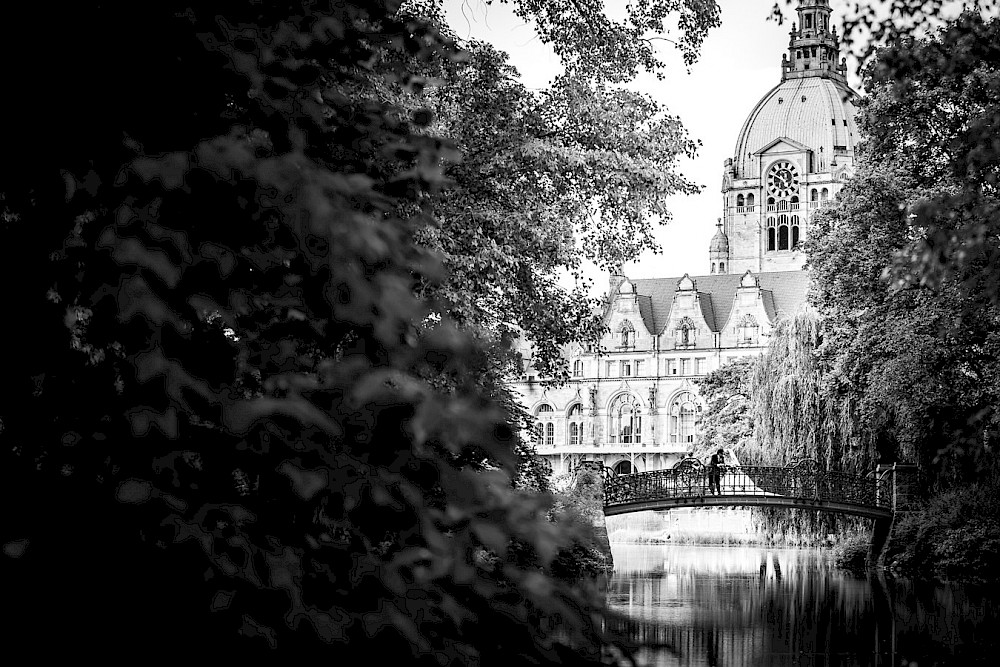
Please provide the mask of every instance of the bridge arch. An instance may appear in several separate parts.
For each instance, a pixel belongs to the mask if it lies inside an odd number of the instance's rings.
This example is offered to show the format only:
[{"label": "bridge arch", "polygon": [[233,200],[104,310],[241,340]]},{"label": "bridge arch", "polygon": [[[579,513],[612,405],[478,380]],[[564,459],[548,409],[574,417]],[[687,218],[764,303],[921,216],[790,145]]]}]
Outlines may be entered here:
[{"label": "bridge arch", "polygon": [[893,491],[886,476],[863,475],[823,470],[815,461],[803,460],[784,466],[728,466],[723,469],[718,496],[709,493],[707,469],[696,459],[684,459],[671,469],[621,475],[605,475],[603,481],[604,513],[608,516],[650,510],[683,507],[727,506],[768,506],[818,510],[887,520],[892,516]]}]

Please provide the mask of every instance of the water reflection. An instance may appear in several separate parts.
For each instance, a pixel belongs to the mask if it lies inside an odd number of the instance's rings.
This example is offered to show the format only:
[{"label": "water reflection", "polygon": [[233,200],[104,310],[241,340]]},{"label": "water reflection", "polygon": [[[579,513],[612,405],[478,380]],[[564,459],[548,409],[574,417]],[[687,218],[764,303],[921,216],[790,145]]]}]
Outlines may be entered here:
[{"label": "water reflection", "polygon": [[612,607],[628,615],[623,628],[645,646],[639,657],[647,664],[695,666],[874,665],[896,667],[915,661],[917,666],[994,664],[1000,644],[1000,612],[994,590],[851,574],[834,567],[827,552],[820,550],[614,544],[613,548],[616,567],[607,592]]}]

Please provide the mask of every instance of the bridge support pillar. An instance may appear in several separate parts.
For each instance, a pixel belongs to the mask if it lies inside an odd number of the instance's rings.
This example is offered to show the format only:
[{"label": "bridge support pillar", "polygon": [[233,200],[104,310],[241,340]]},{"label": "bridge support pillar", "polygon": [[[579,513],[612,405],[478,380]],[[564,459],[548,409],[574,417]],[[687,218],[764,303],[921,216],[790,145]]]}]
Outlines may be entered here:
[{"label": "bridge support pillar", "polygon": [[579,505],[586,519],[592,522],[596,541],[595,547],[602,553],[609,568],[613,566],[613,560],[604,511],[604,466],[602,461],[585,461],[580,463],[572,491],[579,501]]},{"label": "bridge support pillar", "polygon": [[868,560],[869,565],[884,566],[886,553],[890,551],[895,539],[896,525],[901,518],[914,509],[921,498],[918,469],[917,464],[895,463],[893,464],[879,464],[877,472],[880,478],[887,473],[890,477],[892,519],[876,519],[873,525]]}]

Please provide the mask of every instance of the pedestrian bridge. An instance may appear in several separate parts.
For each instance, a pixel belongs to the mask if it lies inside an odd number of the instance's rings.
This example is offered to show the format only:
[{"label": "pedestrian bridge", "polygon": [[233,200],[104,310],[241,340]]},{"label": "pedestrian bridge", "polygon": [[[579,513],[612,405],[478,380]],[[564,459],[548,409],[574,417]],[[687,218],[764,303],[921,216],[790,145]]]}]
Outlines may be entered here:
[{"label": "pedestrian bridge", "polygon": [[813,460],[802,460],[786,466],[722,466],[718,493],[710,493],[708,470],[698,459],[690,458],[681,461],[671,469],[619,475],[606,468],[602,469],[604,515],[609,516],[635,512],[683,507],[734,506],[765,506],[818,510],[879,519],[891,519],[894,511],[893,467],[863,475],[824,470]]}]

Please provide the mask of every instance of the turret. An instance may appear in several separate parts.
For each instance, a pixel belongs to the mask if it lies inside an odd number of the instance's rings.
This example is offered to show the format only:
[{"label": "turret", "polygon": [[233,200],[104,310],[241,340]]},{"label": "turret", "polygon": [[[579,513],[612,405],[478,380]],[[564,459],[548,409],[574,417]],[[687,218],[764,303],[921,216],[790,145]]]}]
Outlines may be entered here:
[{"label": "turret", "polygon": [[723,274],[728,273],[730,263],[729,252],[729,240],[722,227],[722,221],[720,217],[717,222],[717,231],[711,240],[709,250],[709,256],[712,274]]},{"label": "turret", "polygon": [[782,81],[792,78],[824,77],[838,80],[846,84],[846,62],[842,60],[838,65],[839,49],[839,39],[834,28],[830,24],[831,9],[828,0],[801,0],[797,8],[798,22],[793,24],[790,33],[788,53],[782,56]]}]

